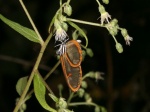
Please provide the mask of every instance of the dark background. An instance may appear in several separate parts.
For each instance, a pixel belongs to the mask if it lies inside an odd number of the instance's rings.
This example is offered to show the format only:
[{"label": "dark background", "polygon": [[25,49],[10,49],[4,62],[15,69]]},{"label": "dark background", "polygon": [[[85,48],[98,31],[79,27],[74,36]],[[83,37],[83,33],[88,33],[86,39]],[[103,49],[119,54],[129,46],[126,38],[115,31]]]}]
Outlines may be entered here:
[{"label": "dark background", "polygon": [[[117,18],[119,22],[119,26],[127,29],[130,36],[133,37],[133,41],[130,46],[126,46],[123,38],[120,33],[116,37],[121,44],[123,45],[124,51],[121,55],[115,50],[115,43],[111,36],[106,29],[97,27],[79,24],[78,25],[86,30],[89,41],[89,47],[93,49],[94,55],[93,59],[86,55],[86,57],[82,64],[83,75],[90,71],[100,71],[106,74],[102,76],[106,79],[97,82],[92,79],[88,79],[87,81],[89,85],[87,91],[92,97],[94,102],[107,108],[109,112],[150,112],[150,85],[149,81],[150,77],[150,43],[149,45],[150,37],[150,27],[150,0],[110,0],[109,5],[104,5],[109,13],[113,18]],[[17,80],[21,77],[29,75],[31,71],[41,46],[28,40],[18,33],[16,32],[1,21],[0,22],[0,112],[10,112],[14,109],[15,105],[15,99],[20,96],[16,92],[15,87]],[[45,40],[48,35],[48,31],[49,24],[56,11],[59,7],[59,0],[23,0],[28,10],[38,29],[44,40]],[[98,18],[100,15],[97,9],[97,4],[95,0],[72,0],[71,5],[73,9],[73,13],[71,18],[79,19],[87,21],[95,22],[99,22]],[[16,21],[22,25],[27,27],[32,28],[18,0],[0,0],[0,13],[11,20]],[[39,69],[43,76],[54,66],[57,61],[55,53],[54,42],[54,37],[49,43],[49,44],[42,59],[41,65]],[[50,86],[56,95],[58,92],[57,85],[61,82],[64,86],[64,97],[67,98],[68,90],[62,71],[61,66],[59,66],[47,81]],[[44,111],[37,101],[34,96],[27,102],[27,112],[36,111],[40,112],[44,112]],[[92,112],[93,107],[84,106],[78,107],[80,108],[75,107],[74,110],[80,112]],[[68,36],[69,35],[71,39],[71,33],[75,30],[69,26]],[[49,104],[54,106],[54,104],[50,99]],[[81,101],[78,98],[77,101]]]}]

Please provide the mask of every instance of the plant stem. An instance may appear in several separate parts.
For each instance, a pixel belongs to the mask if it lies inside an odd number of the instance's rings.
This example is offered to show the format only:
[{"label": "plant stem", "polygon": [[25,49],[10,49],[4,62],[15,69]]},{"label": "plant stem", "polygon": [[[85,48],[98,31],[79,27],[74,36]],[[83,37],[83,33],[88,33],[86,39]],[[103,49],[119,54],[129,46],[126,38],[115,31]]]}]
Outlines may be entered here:
[{"label": "plant stem", "polygon": [[[59,60],[48,74],[47,72],[47,74],[44,78],[45,81],[54,71],[55,69],[56,71],[56,69],[60,63],[60,62]],[[24,102],[28,99],[29,95],[30,97],[33,92],[34,92],[33,88],[26,96],[24,100]]]},{"label": "plant stem", "polygon": [[26,86],[17,104],[13,112],[18,112],[19,109],[22,104],[23,101],[25,97],[30,86],[34,76],[34,73],[37,69],[43,54],[44,53],[40,53],[43,52],[44,48],[43,50],[44,47],[42,47],[38,56],[37,60],[33,69],[30,76]]},{"label": "plant stem", "polygon": [[115,43],[118,43],[114,35],[112,35],[113,39],[114,39]]},{"label": "plant stem", "polygon": [[83,80],[88,77],[90,77],[88,75],[84,75],[82,78],[82,80]]},{"label": "plant stem", "polygon": [[36,27],[30,15],[29,14],[29,13],[26,8],[22,0],[19,0],[19,1],[25,12],[34,30],[38,36],[40,41],[41,47],[44,43],[44,42]]},{"label": "plant stem", "polygon": [[83,105],[87,105],[98,106],[98,105],[92,102],[77,102],[75,103],[70,103],[67,105],[72,106]]},{"label": "plant stem", "polygon": [[45,81],[39,72],[40,71],[36,71],[36,74],[41,78],[42,82],[45,86],[46,87],[50,94],[54,95],[53,91],[51,89]]},{"label": "plant stem", "polygon": [[95,26],[101,27],[105,27],[106,26],[99,24],[101,23],[96,23],[85,21],[74,19],[70,18],[66,18],[68,22],[69,21],[70,21],[78,23],[90,25]]},{"label": "plant stem", "polygon": [[73,93],[72,91],[67,101],[68,105],[69,104],[74,95],[74,91]]},{"label": "plant stem", "polygon": [[58,66],[59,66],[60,62],[59,60],[52,69],[44,78],[45,81],[54,71]]},{"label": "plant stem", "polygon": [[38,56],[34,67],[33,68],[30,76],[26,86],[17,104],[13,112],[18,112],[19,109],[22,104],[23,101],[28,91],[32,81],[33,80],[35,71],[39,70],[38,69],[38,67],[40,63],[42,57],[46,47],[52,36],[52,33],[50,33],[50,34],[41,48],[41,49]]},{"label": "plant stem", "polygon": [[100,5],[101,5],[99,1],[97,0],[96,1],[100,7]]},{"label": "plant stem", "polygon": [[52,26],[53,25],[58,13],[60,13],[58,12],[62,10],[62,8],[67,4],[65,3],[61,5],[55,14],[49,26],[48,32],[50,33],[51,30],[50,30]]}]

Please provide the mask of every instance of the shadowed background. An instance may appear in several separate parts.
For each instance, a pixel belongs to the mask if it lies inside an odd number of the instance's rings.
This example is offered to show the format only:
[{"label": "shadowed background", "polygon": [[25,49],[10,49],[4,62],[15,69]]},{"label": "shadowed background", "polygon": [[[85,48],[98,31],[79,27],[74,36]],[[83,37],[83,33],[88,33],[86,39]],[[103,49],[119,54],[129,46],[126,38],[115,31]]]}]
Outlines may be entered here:
[{"label": "shadowed background", "polygon": [[[92,79],[86,79],[89,85],[87,90],[92,97],[94,102],[107,108],[109,112],[150,112],[149,104],[150,106],[150,85],[149,81],[150,75],[150,44],[148,43],[150,40],[149,29],[150,23],[149,24],[150,16],[150,0],[110,0],[109,5],[104,5],[106,9],[112,17],[118,19],[119,23],[119,26],[127,29],[130,36],[133,37],[133,41],[130,46],[126,46],[123,38],[120,33],[116,37],[121,44],[123,45],[124,51],[121,55],[115,50],[115,43],[111,36],[106,29],[97,27],[80,24],[77,25],[86,30],[89,41],[89,45],[88,47],[92,49],[94,53],[94,58],[90,58],[88,55],[82,63],[83,75],[90,71],[100,71],[106,74],[102,76],[106,79],[104,80],[100,80],[97,82]],[[0,22],[0,112],[11,112],[15,106],[15,99],[20,96],[16,92],[15,87],[17,80],[21,77],[29,75],[31,71],[41,46],[28,40],[18,33],[16,32],[1,21]],[[47,1],[39,0],[23,0],[31,16],[44,40],[45,40],[48,35],[48,30],[49,24],[56,11],[59,7],[59,0],[51,0]],[[72,0],[71,5],[73,9],[73,13],[71,18],[79,19],[87,21],[96,22],[100,22],[98,19],[100,15],[97,9],[98,6],[95,0],[82,0],[78,1]],[[0,0],[0,13],[9,19],[17,22],[26,27],[32,28],[18,0]],[[55,48],[54,37],[50,42],[45,52],[39,69],[43,76],[54,66],[57,61],[56,55],[55,53],[56,49]],[[62,72],[61,66],[59,66],[47,81],[50,86],[56,95],[58,96],[58,90],[57,85],[61,82],[64,86],[64,97],[67,98],[68,94],[68,87],[66,84],[65,79]],[[33,96],[27,103],[27,112],[33,111],[44,112],[46,111],[39,105],[33,94]],[[93,107],[83,106],[78,108],[76,107],[72,109],[76,111],[91,112],[92,112]],[[69,26],[68,34],[71,40],[71,33],[75,30]],[[52,100],[48,99],[49,105],[55,106]],[[85,42],[85,40],[81,38],[83,45]],[[76,99],[76,101],[83,101],[83,99]]]}]

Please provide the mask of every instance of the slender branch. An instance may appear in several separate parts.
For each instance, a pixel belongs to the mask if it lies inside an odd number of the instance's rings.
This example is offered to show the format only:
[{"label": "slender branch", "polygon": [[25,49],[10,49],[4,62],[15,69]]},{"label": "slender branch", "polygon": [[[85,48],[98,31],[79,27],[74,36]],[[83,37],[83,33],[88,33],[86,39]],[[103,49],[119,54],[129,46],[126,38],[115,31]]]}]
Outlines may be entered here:
[{"label": "slender branch", "polygon": [[22,104],[23,101],[28,91],[34,76],[34,73],[37,69],[39,65],[41,59],[43,55],[44,54],[40,52],[43,52],[44,48],[43,50],[44,47],[42,47],[39,54],[36,62],[34,68],[33,68],[30,76],[26,86],[17,104],[13,112],[18,112],[19,109]]},{"label": "slender branch", "polygon": [[100,7],[100,5],[101,5],[99,1],[97,0],[96,1]]},{"label": "slender branch", "polygon": [[74,95],[74,91],[73,93],[72,91],[67,101],[67,104],[69,104]]},{"label": "slender branch", "polygon": [[42,46],[38,56],[37,59],[37,60],[33,68],[30,76],[26,86],[17,104],[14,110],[12,111],[14,112],[18,112],[19,109],[21,105],[22,104],[25,97],[28,91],[32,81],[33,80],[35,71],[37,71],[39,66],[39,64],[40,62],[46,47],[52,36],[52,33],[50,29],[51,29],[53,22],[51,22],[49,29],[49,31],[50,35],[48,37],[45,42],[44,42],[39,33],[36,27],[35,26],[35,25],[30,16],[25,6],[22,1],[23,0],[19,0],[27,16],[35,31],[39,37],[41,42],[41,46]]},{"label": "slender branch", "polygon": [[26,86],[17,104],[13,112],[18,112],[19,109],[22,104],[23,101],[28,91],[32,81],[33,80],[35,71],[39,70],[38,69],[38,67],[40,63],[42,57],[46,47],[52,36],[52,33],[50,33],[50,34],[43,45],[41,49],[37,58],[37,60],[33,69],[32,70],[31,74],[28,81]]},{"label": "slender branch", "polygon": [[40,71],[36,71],[38,76],[40,77],[43,83],[49,92],[54,95],[54,94],[51,89],[47,84],[39,72]]},{"label": "slender branch", "polygon": [[[55,65],[50,71],[48,74],[47,72],[47,74],[44,78],[45,81],[53,72],[54,74],[54,72],[60,63],[60,61],[58,61]],[[26,96],[24,100],[24,103],[28,98],[28,96],[32,96],[30,95],[34,92],[33,88]]]},{"label": "slender branch", "polygon": [[90,77],[88,75],[84,75],[82,78],[83,81],[84,79]]},{"label": "slender branch", "polygon": [[45,81],[55,70],[58,66],[59,66],[60,62],[59,60],[52,69],[44,78]]},{"label": "slender branch", "polygon": [[118,43],[114,35],[112,35],[113,39],[114,39],[115,43]]},{"label": "slender branch", "polygon": [[76,102],[74,103],[69,103],[68,106],[72,106],[83,105],[87,105],[98,106],[98,105],[92,102]]},{"label": "slender branch", "polygon": [[69,21],[70,21],[78,23],[90,25],[95,26],[101,27],[105,27],[106,26],[99,24],[101,23],[96,23],[85,21],[74,19],[70,18],[66,18],[68,22]]},{"label": "slender branch", "polygon": [[[28,61],[14,57],[5,55],[1,55],[0,53],[0,60],[2,60],[12,62],[23,65],[24,66],[29,67],[33,67],[34,65],[35,64],[30,61]],[[51,68],[43,64],[41,64],[40,63],[39,68],[44,70],[49,71]]]}]

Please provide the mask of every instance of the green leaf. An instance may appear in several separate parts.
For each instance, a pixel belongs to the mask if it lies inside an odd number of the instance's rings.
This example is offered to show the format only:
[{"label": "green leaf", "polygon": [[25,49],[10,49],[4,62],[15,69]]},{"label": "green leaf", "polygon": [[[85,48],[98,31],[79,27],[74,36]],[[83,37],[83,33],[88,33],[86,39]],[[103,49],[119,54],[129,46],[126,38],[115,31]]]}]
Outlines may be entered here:
[{"label": "green leaf", "polygon": [[72,33],[72,37],[74,40],[78,40],[77,39],[79,35],[77,32],[77,30],[76,30]]},{"label": "green leaf", "polygon": [[88,45],[88,39],[85,33],[82,29],[72,22],[71,21],[67,21],[70,25],[76,29],[85,37],[86,41],[86,46],[85,47],[89,46]]},{"label": "green leaf", "polygon": [[96,106],[95,108],[95,112],[100,112],[100,110],[99,106]]},{"label": "green leaf", "polygon": [[2,15],[0,13],[0,19],[6,24],[19,33],[25,37],[29,40],[37,43],[40,43],[40,41],[36,33],[34,33],[36,32],[32,30],[17,23],[10,20],[6,18]]},{"label": "green leaf", "polygon": [[86,51],[87,55],[90,55],[88,56],[93,57],[94,53],[93,55],[93,52],[91,48],[87,48]]},{"label": "green leaf", "polygon": [[44,109],[45,109],[52,112],[56,112],[56,110],[55,110],[48,105],[45,99],[46,88],[45,87],[41,79],[42,78],[40,78],[38,73],[36,73],[34,77],[34,92],[36,97],[38,101]]},{"label": "green leaf", "polygon": [[22,93],[25,87],[26,87],[28,76],[27,76],[20,78],[17,82],[16,86],[16,90],[19,95],[21,96]]}]

